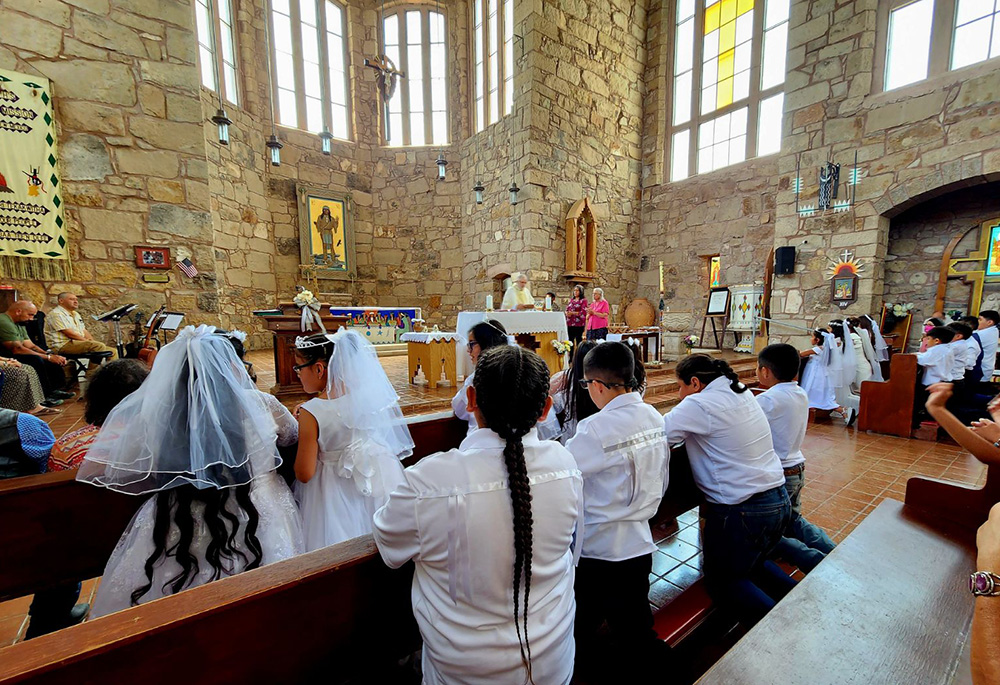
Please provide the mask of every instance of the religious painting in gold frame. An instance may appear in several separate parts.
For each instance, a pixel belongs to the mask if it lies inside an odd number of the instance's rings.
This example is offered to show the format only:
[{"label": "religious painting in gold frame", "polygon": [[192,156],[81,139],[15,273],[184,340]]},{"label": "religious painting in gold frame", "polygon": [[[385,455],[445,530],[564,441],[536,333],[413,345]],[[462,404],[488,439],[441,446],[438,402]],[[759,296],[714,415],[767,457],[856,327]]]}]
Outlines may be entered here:
[{"label": "religious painting in gold frame", "polygon": [[316,188],[297,186],[301,267],[308,270],[310,276],[319,279],[333,279],[348,280],[356,277],[356,258],[351,199],[349,195]]},{"label": "religious painting in gold frame", "polygon": [[721,270],[721,258],[718,254],[714,256],[710,257],[709,265],[710,277],[710,288],[716,288],[720,286]]},{"label": "religious painting in gold frame", "polygon": [[[984,296],[984,283],[1000,283],[1000,218],[994,218],[955,234],[942,255],[935,305],[935,310],[943,311],[946,305],[947,281],[955,279],[960,279],[970,286],[968,305],[968,315],[977,316],[982,307]],[[955,257],[954,252],[965,237],[974,231],[978,231],[978,247],[963,257]]]},{"label": "religious painting in gold frame", "polygon": [[983,231],[989,230],[989,247],[988,256],[986,264],[986,277],[1000,277],[1000,221],[991,226],[983,225]]}]

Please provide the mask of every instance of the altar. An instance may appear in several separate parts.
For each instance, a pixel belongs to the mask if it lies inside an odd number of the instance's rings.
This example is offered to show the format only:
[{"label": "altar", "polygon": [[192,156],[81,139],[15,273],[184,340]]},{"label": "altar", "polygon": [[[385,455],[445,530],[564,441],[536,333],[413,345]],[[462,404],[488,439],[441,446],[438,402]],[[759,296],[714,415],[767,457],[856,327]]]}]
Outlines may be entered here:
[{"label": "altar", "polygon": [[[536,352],[547,364],[552,375],[562,369],[562,355],[551,345],[554,340],[568,340],[568,334],[565,315],[561,312],[532,311],[498,311],[490,312],[476,311],[460,312],[457,321],[457,333],[465,337],[473,325],[488,319],[496,320],[504,327],[508,334],[514,336],[518,345]],[[466,376],[473,371],[471,359],[466,353],[460,356],[461,375]]]},{"label": "altar", "polygon": [[[317,329],[306,333],[301,330],[301,313],[299,307],[290,302],[282,302],[274,310],[257,310],[253,314],[263,319],[265,327],[273,333],[273,341],[276,377],[276,384],[269,390],[274,396],[283,397],[305,394],[294,370],[295,360],[295,339],[300,336],[306,336],[322,332]],[[320,309],[322,321],[328,333],[333,333],[348,323],[348,317],[328,315],[329,305],[323,303]]]}]

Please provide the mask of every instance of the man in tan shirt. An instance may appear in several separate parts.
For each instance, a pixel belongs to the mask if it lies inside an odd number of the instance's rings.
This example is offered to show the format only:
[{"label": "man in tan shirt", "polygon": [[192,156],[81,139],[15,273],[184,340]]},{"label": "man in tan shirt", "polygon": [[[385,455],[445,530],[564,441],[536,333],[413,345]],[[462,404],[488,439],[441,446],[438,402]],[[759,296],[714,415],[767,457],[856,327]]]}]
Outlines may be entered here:
[{"label": "man in tan shirt", "polygon": [[[112,352],[111,360],[117,358],[117,353],[113,348],[94,340],[91,334],[86,329],[82,318],[77,311],[78,307],[78,299],[76,294],[65,292],[58,295],[58,305],[46,315],[46,337],[52,348],[59,354],[67,354],[78,355],[105,352]],[[88,369],[88,375],[97,369],[98,365],[92,363]]]}]

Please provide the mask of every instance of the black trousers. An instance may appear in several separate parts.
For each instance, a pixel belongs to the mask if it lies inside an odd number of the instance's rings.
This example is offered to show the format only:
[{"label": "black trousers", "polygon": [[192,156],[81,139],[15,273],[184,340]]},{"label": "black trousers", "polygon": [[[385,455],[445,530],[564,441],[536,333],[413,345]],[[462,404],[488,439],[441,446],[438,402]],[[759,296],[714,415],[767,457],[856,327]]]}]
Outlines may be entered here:
[{"label": "black trousers", "polygon": [[71,583],[40,591],[35,594],[29,609],[30,622],[24,638],[29,639],[65,628],[71,624],[70,613],[79,598],[81,590],[81,583]]},{"label": "black trousers", "polygon": [[568,326],[567,329],[569,340],[574,344],[574,349],[578,347],[583,340],[584,330],[584,326]]},{"label": "black trousers", "polygon": [[27,366],[31,367],[36,371],[42,386],[44,394],[48,397],[54,391],[62,389],[66,383],[66,377],[64,369],[59,365],[34,355],[14,355],[14,359]]},{"label": "black trousers", "polygon": [[[612,668],[620,675],[626,670],[632,676],[647,673],[661,673],[669,647],[656,636],[654,621],[648,598],[653,555],[647,554],[635,558],[615,562],[586,558],[581,559],[576,571],[575,590],[577,605],[575,627],[577,673],[584,674],[605,666]],[[606,634],[601,628],[606,623]]]}]

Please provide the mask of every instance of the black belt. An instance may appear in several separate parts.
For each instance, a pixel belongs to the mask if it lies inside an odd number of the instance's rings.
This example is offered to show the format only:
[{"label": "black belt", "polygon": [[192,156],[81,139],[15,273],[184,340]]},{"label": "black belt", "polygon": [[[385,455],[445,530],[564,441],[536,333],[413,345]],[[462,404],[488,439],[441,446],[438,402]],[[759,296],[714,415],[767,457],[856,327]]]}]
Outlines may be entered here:
[{"label": "black belt", "polygon": [[785,477],[786,476],[798,475],[804,471],[804,462],[795,466],[783,469]]}]

